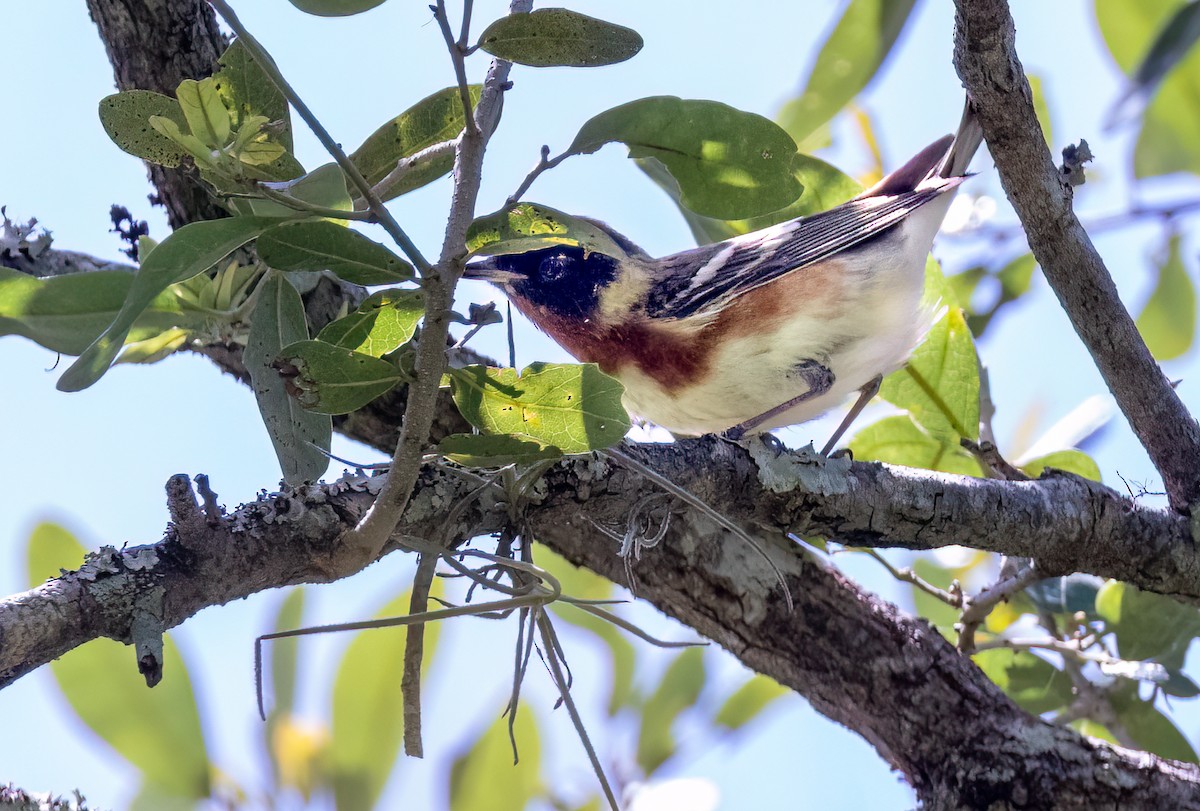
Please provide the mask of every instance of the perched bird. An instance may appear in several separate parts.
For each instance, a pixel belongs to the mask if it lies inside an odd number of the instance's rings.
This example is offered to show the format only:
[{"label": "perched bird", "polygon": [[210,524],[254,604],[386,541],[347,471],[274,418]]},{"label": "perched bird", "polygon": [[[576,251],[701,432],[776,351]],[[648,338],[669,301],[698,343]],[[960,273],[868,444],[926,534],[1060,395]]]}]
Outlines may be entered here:
[{"label": "perched bird", "polygon": [[628,256],[614,257],[579,247],[554,246],[522,253],[498,255],[469,263],[466,276],[495,282],[523,314],[580,361],[594,362],[624,385],[628,410],[678,435],[721,433],[732,439],[813,419],[859,391],[859,401],[824,450],[828,454],[855,415],[877,391],[883,376],[903,365],[927,329],[930,314],[921,304],[926,256],[983,135],[969,103],[957,134],[939,139],[861,195],[835,208],[713,244],[656,259],[601,224]]}]

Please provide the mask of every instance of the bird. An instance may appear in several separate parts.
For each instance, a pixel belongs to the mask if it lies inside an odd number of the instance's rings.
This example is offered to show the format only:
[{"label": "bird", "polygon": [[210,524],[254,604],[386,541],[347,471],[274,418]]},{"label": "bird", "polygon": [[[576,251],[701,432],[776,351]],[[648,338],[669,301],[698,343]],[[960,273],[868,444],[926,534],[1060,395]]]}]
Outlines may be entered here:
[{"label": "bird", "polygon": [[621,234],[594,220],[626,255],[618,257],[581,246],[561,245],[483,257],[467,263],[464,276],[494,282],[524,316],[581,362],[594,363],[624,386],[623,402],[628,411],[681,437],[715,434],[734,440],[814,419],[858,393],[858,399],[822,452],[827,457],[857,414],[878,391],[883,377],[904,365],[930,325],[933,310],[922,306],[925,262],[956,189],[968,176],[968,167],[984,136],[969,99],[957,132],[937,140],[855,198],[832,209],[664,257],[653,258]]}]

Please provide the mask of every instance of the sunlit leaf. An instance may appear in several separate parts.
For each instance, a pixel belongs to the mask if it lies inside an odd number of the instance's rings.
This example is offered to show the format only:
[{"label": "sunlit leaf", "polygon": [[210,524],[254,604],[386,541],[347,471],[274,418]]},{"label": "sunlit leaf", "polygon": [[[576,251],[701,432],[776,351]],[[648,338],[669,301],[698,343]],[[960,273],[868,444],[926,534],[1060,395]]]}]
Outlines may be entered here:
[{"label": "sunlit leaf", "polygon": [[1181,249],[1181,237],[1176,233],[1170,238],[1167,253],[1158,266],[1158,277],[1153,292],[1136,320],[1138,329],[1155,358],[1162,361],[1178,358],[1190,349],[1195,338],[1197,299],[1195,286],[1184,265]]},{"label": "sunlit leaf", "polygon": [[538,67],[555,66],[593,67],[614,64],[630,59],[640,51],[643,45],[642,37],[634,30],[563,8],[544,8],[525,14],[510,14],[490,24],[479,37],[479,48],[494,56],[516,63]]},{"label": "sunlit leaf", "polygon": [[916,0],[850,0],[836,26],[825,40],[811,70],[805,87],[801,95],[784,106],[776,118],[798,143],[802,141],[849,103],[874,77],[902,31]]},{"label": "sunlit leaf", "polygon": [[108,96],[100,101],[98,110],[101,123],[109,137],[122,150],[135,156],[166,167],[177,167],[187,153],[176,142],[160,133],[150,125],[150,116],[160,116],[174,121],[179,128],[187,126],[181,108],[176,100],[165,95],[145,90],[130,90]]},{"label": "sunlit leaf", "polygon": [[357,410],[401,383],[410,378],[393,364],[372,356],[316,340],[304,340],[286,346],[280,351],[275,365],[289,392],[303,408],[322,414],[342,414]]},{"label": "sunlit leaf", "polygon": [[[144,677],[139,673],[132,648],[107,638],[95,639],[51,662],[50,668],[66,700],[80,720],[163,794],[193,800],[209,796],[209,766],[202,728],[186,664],[168,634],[163,636],[163,680],[153,689],[148,688]],[[28,540],[28,582],[32,587],[60,574],[60,569],[77,569],[84,561],[84,548],[63,526],[43,522],[36,527]]]},{"label": "sunlit leaf", "polygon": [[973,339],[960,309],[955,302],[936,261],[931,257],[927,260],[924,305],[931,311],[940,304],[943,308],[942,315],[929,329],[924,340],[903,367],[885,378],[879,394],[882,398],[909,412],[917,422],[934,433],[949,433],[975,440],[979,434],[980,397],[979,365]]},{"label": "sunlit leaf", "polygon": [[272,123],[272,138],[289,151],[293,148],[289,109],[286,97],[259,65],[239,38],[229,46],[219,59],[220,69],[213,77],[217,93],[222,100],[232,116],[234,126],[240,128],[249,117],[262,116]]},{"label": "sunlit leaf", "polygon": [[1140,590],[1130,584],[1110,580],[1101,587],[1096,597],[1096,613],[1106,622],[1106,627],[1116,635],[1118,652],[1122,659],[1155,661],[1169,668],[1182,668],[1188,648],[1194,637],[1200,633],[1200,612],[1194,607],[1184,605],[1169,597]]},{"label": "sunlit leaf", "polygon": [[176,352],[187,344],[190,334],[186,329],[174,328],[163,331],[155,336],[138,341],[127,343],[115,363],[131,363],[148,364],[157,362]]},{"label": "sunlit leaf", "polygon": [[395,350],[412,338],[424,310],[423,296],[420,291],[392,289],[375,293],[362,302],[356,310],[328,324],[317,336],[317,340],[377,358]]},{"label": "sunlit leaf", "polygon": [[465,753],[454,760],[449,777],[449,811],[523,811],[528,803],[541,792],[541,742],[536,722],[530,710],[522,707],[515,717],[515,736],[519,751],[519,761],[514,765],[507,718],[497,717]]},{"label": "sunlit leaf", "polygon": [[1002,649],[994,649],[975,654],[973,660],[1010,698],[1027,711],[1035,715],[1060,709],[1071,702],[1073,694],[1073,686],[1069,675],[1046,661],[1028,652]]},{"label": "sunlit leaf", "polygon": [[855,459],[866,461],[878,461],[905,466],[973,476],[982,476],[982,469],[977,459],[961,447],[956,437],[948,433],[934,434],[917,425],[909,415],[893,415],[859,430],[848,443]]},{"label": "sunlit leaf", "polygon": [[494,213],[477,218],[469,227],[466,238],[466,247],[471,254],[491,255],[520,253],[556,245],[580,246],[589,252],[593,251],[619,259],[627,256],[627,251],[618,245],[608,233],[593,222],[535,203],[520,202]]},{"label": "sunlit leaf", "polygon": [[136,274],[120,311],[109,326],[60,377],[57,386],[60,391],[79,391],[95,383],[111,365],[137,319],[169,285],[183,281],[206,271],[230,253],[250,241],[274,222],[268,219],[235,217],[194,223],[183,226],[175,231],[144,258]]},{"label": "sunlit leaf", "polygon": [[[404,653],[408,630],[402,626],[358,632],[352,639],[339,665],[333,691],[333,719],[331,748],[331,772],[338,809],[370,809],[376,803],[396,762],[404,732],[402,696],[400,686],[403,673]],[[376,619],[408,615],[411,595],[407,592],[385,604],[376,614]],[[425,625],[423,672],[427,672],[436,648],[441,628],[436,622]]]},{"label": "sunlit leaf", "polygon": [[231,116],[217,92],[214,80],[210,77],[199,81],[188,79],[183,80],[176,90],[176,96],[192,136],[196,137],[208,148],[220,149],[229,143],[231,134]]},{"label": "sunlit leaf", "polygon": [[251,380],[260,411],[273,445],[286,481],[293,486],[318,480],[328,466],[329,458],[321,451],[329,449],[333,427],[329,416],[307,411],[289,395],[277,370],[272,366],[283,347],[308,338],[307,323],[302,301],[295,289],[281,274],[272,274],[264,282],[255,309],[243,359]]},{"label": "sunlit leaf", "polygon": [[633,101],[598,114],[583,125],[568,150],[572,154],[592,153],[611,142],[623,142],[629,149],[629,157],[636,159],[653,158],[662,163],[679,185],[682,205],[701,215],[724,220],[763,215],[794,203],[803,190],[795,176],[797,149],[791,137],[771,120],[715,102],[660,96]]},{"label": "sunlit leaf", "polygon": [[1026,77],[1030,85],[1033,99],[1033,104],[1041,129],[1043,137],[1047,145],[1053,147],[1053,141],[1051,113],[1045,94],[1043,81],[1040,76],[1028,73]]},{"label": "sunlit leaf", "polygon": [[[0,266],[0,335],[21,335],[53,351],[77,356],[110,325],[122,308],[134,278],[133,274],[121,271],[101,271],[71,274],[41,279]],[[203,322],[203,316],[182,309],[177,298],[171,292],[163,292],[156,296],[136,319],[127,336],[128,341],[144,340],[179,325],[199,327]]]},{"label": "sunlit leaf", "polygon": [[[345,175],[336,163],[328,163],[306,174],[287,181],[268,183],[272,189],[299,202],[317,207],[342,211],[352,211],[353,203],[347,188]],[[306,216],[305,212],[301,209],[268,199],[237,200],[248,206],[255,216],[265,217],[292,218]]]},{"label": "sunlit leaf", "polygon": [[364,12],[381,5],[385,0],[289,0],[297,9],[316,16],[327,17],[337,17],[348,16]]},{"label": "sunlit leaf", "polygon": [[780,685],[772,679],[761,675],[754,675],[748,679],[732,693],[728,697],[720,707],[714,719],[715,725],[731,730],[736,730],[744,726],[763,712],[771,703],[789,693],[788,689]]},{"label": "sunlit leaf", "polygon": [[799,153],[793,161],[793,177],[803,189],[801,196],[790,205],[773,212],[748,219],[734,220],[721,220],[696,214],[681,203],[679,185],[663,164],[653,157],[636,161],[639,167],[672,197],[690,228],[698,244],[705,244],[762,229],[781,222],[827,210],[847,201],[863,190],[856,181],[821,159]]},{"label": "sunlit leaf", "polygon": [[[376,185],[393,170],[401,159],[415,155],[430,146],[456,138],[463,130],[465,123],[463,106],[458,87],[439,91],[422,100],[375,131],[350,157],[371,185]],[[387,189],[383,197],[385,201],[427,184],[452,170],[454,156],[451,152],[412,168],[400,184]],[[469,91],[472,104],[477,103],[482,91],[482,85],[470,85]]]},{"label": "sunlit leaf", "polygon": [[674,723],[682,712],[696,703],[706,680],[706,674],[702,648],[689,648],[680,653],[668,667],[655,691],[647,700],[643,707],[637,750],[637,762],[648,777],[675,753],[677,745],[673,730]]},{"label": "sunlit leaf", "polygon": [[323,220],[291,223],[275,226],[261,235],[256,244],[260,258],[271,267],[287,271],[314,271],[329,270],[348,282],[368,286],[403,282],[413,278],[413,269],[409,264],[383,246],[356,232],[330,221]]},{"label": "sunlit leaf", "polygon": [[474,365],[451,371],[452,393],[460,411],[477,429],[490,434],[509,434],[560,448],[565,454],[578,454],[612,446],[623,438],[630,425],[629,417],[621,404],[622,386],[593,364],[537,364],[529,366],[518,375],[515,369]]},{"label": "sunlit leaf", "polygon": [[1068,472],[1096,481],[1101,481],[1101,474],[1097,463],[1088,455],[1082,451],[1075,449],[1067,449],[1050,453],[1027,462],[1021,465],[1022,470],[1030,476],[1034,478],[1040,477],[1047,468],[1051,468]]}]

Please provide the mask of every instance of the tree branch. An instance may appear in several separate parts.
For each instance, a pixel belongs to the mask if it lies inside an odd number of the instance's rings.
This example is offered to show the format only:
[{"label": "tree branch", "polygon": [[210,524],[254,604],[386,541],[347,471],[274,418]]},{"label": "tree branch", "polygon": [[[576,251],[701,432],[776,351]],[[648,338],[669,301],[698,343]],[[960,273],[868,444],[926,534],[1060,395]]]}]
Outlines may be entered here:
[{"label": "tree branch", "polygon": [[1200,498],[1200,427],[1183,404],[1150,353],[1120,299],[1107,268],[1072,209],[1073,192],[1053,162],[1034,111],[1030,87],[1015,49],[1015,28],[1006,0],[957,0],[955,65],[974,103],[1003,186],[1026,231],[1035,258],[1134,431],[1163,478],[1172,507],[1186,514]]}]

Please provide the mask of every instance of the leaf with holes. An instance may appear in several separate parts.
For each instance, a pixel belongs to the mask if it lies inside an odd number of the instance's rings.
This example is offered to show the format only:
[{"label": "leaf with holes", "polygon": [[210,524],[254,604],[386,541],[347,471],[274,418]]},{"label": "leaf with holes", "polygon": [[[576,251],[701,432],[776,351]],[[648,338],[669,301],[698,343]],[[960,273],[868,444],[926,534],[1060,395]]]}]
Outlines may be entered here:
[{"label": "leaf with holes", "polygon": [[629,253],[619,246],[607,232],[591,221],[576,217],[540,204],[521,202],[476,219],[469,227],[465,244],[470,254],[495,255],[521,253],[554,245],[577,246],[619,259],[626,257]]},{"label": "leaf with holes", "polygon": [[526,463],[539,460],[560,458],[563,452],[556,447],[540,443],[534,440],[505,435],[453,434],[444,438],[438,445],[438,452],[451,461],[467,467],[496,467],[514,463]]},{"label": "leaf with holes", "polygon": [[454,399],[464,417],[483,432],[491,434],[507,434],[560,448],[565,454],[578,454],[609,447],[619,442],[628,430],[631,421],[620,402],[624,387],[593,364],[537,364],[529,366],[518,375],[515,369],[474,365],[449,371]]},{"label": "leaf with holes", "polygon": [[538,67],[558,66],[591,67],[610,65],[628,60],[638,53],[644,44],[641,36],[632,29],[562,8],[546,8],[523,14],[510,14],[489,25],[480,36],[479,47],[491,55],[520,64]]},{"label": "leaf with holes", "polygon": [[289,394],[306,409],[321,414],[345,414],[362,407],[409,378],[394,365],[378,358],[317,340],[305,340],[283,347],[274,365],[283,379]]}]

